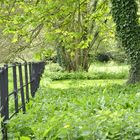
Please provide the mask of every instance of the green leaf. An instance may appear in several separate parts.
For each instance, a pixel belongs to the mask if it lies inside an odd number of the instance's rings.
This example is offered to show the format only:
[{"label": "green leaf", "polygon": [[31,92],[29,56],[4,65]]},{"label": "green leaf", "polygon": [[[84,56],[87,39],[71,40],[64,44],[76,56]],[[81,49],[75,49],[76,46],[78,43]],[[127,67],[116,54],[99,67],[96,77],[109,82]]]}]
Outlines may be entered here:
[{"label": "green leaf", "polygon": [[20,136],[20,140],[31,140],[31,138],[26,136],[22,136],[21,138]]}]

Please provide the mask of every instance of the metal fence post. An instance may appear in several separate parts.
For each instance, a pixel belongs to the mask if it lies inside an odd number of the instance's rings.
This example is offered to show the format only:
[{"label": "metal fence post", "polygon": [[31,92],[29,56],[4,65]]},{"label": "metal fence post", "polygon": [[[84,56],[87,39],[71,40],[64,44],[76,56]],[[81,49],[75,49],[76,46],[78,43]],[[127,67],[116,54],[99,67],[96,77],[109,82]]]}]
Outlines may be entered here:
[{"label": "metal fence post", "polygon": [[33,89],[32,86],[32,63],[29,63],[29,73],[30,85],[30,95],[32,96]]},{"label": "metal fence post", "polygon": [[39,89],[41,77],[44,71],[45,67],[45,62],[40,62],[38,68],[39,68],[38,71],[38,87]]},{"label": "metal fence post", "polygon": [[5,125],[6,125],[5,121],[9,119],[9,111],[8,96],[8,68],[6,64],[1,70],[0,75],[0,89],[1,105],[1,117],[3,118],[2,125],[2,138],[3,136],[2,140],[6,140],[8,139],[7,134],[7,129]]},{"label": "metal fence post", "polygon": [[32,93],[31,94],[33,98],[35,96],[36,88],[37,88],[36,85],[36,63],[32,63],[32,71],[31,76],[32,82],[31,86],[32,84]]},{"label": "metal fence post", "polygon": [[43,72],[44,66],[43,67],[43,62],[40,62],[38,66],[39,70],[38,68],[38,89],[40,85],[40,83],[41,77]]},{"label": "metal fence post", "polygon": [[18,94],[17,87],[17,71],[16,64],[13,64],[13,81],[14,93],[15,107],[15,112],[18,113],[18,97],[17,92]]},{"label": "metal fence post", "polygon": [[40,63],[37,63],[36,72],[36,88],[38,89],[39,88],[40,78]]},{"label": "metal fence post", "polygon": [[8,120],[9,118],[9,109],[8,96],[9,91],[7,90],[9,90],[8,81],[8,65],[4,65],[4,77],[3,81],[5,85],[4,84],[5,90],[3,91],[5,91],[4,95],[5,93],[4,97],[5,95],[5,111],[4,109],[5,113],[5,119]]},{"label": "metal fence post", "polygon": [[29,90],[28,79],[29,81],[28,76],[28,66],[26,62],[25,64],[25,68],[24,66],[25,72],[25,78],[26,92],[26,102],[29,102]]},{"label": "metal fence post", "polygon": [[1,111],[1,116],[4,117],[4,121],[9,119],[9,111],[8,106],[9,108],[8,101],[8,69],[6,64],[2,69],[2,72],[0,78],[0,83],[1,97],[1,108],[2,106]]},{"label": "metal fence post", "polygon": [[25,105],[25,100],[24,93],[23,80],[22,70],[22,66],[20,62],[19,65],[19,74],[20,88],[21,94],[22,108],[23,112],[25,113],[26,110]]}]

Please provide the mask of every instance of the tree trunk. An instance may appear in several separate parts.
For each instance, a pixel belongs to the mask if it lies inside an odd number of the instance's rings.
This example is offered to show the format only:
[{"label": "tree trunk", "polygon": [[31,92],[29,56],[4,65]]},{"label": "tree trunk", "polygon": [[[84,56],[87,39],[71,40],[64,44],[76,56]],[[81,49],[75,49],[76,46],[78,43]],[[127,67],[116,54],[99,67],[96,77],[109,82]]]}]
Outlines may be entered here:
[{"label": "tree trunk", "polygon": [[136,64],[134,67],[132,64],[130,71],[129,80],[126,82],[129,84],[134,84],[138,82],[140,82],[140,64]]},{"label": "tree trunk", "polygon": [[[96,31],[94,35],[92,40],[86,48],[78,48],[72,49],[68,52],[66,48],[64,47],[62,47],[62,51],[60,48],[58,54],[62,54],[57,58],[61,58],[61,61],[59,60],[58,62],[62,62],[60,63],[65,69],[66,70],[70,72],[73,71],[84,71],[88,72],[89,66],[90,65],[89,58],[89,52],[92,48],[92,47],[96,41],[98,37],[99,31]],[[89,22],[87,19],[88,15],[92,15],[96,10],[98,2],[98,0],[92,1],[93,0],[87,1],[85,1],[85,11],[83,12],[81,8],[81,2],[82,1],[78,0],[78,12],[75,19],[77,19],[77,15],[78,17],[78,21],[75,21],[72,25],[74,32],[78,32],[83,34],[82,37],[76,39],[75,41],[78,44],[82,41],[86,42],[88,40],[88,36],[93,34],[94,32],[94,27],[96,27],[95,20]],[[74,53],[74,56],[71,56],[71,52]],[[77,26],[78,24],[78,28]]]},{"label": "tree trunk", "polygon": [[70,72],[73,71],[88,71],[89,65],[88,50],[87,48],[83,49],[76,49],[75,52],[75,57],[73,57],[69,54],[72,52],[67,52],[67,49],[66,48],[61,46],[62,47],[58,47],[57,50],[57,60],[60,66],[64,68],[65,70]]},{"label": "tree trunk", "polygon": [[137,50],[137,52],[138,54],[136,54],[134,55],[136,56],[134,60],[135,62],[131,64],[131,67],[129,73],[129,78],[127,82],[129,84],[134,84],[138,82],[140,82],[140,50],[139,53],[138,52]]},{"label": "tree trunk", "polygon": [[140,28],[138,18],[138,14],[137,16],[138,11],[137,4],[135,0],[111,0],[112,4],[112,12],[113,18],[116,24],[116,28],[117,34],[121,41],[126,53],[129,58],[131,67],[129,77],[128,83],[132,83],[133,84],[139,82],[140,82]]},{"label": "tree trunk", "polygon": [[83,54],[82,57],[83,55],[83,60],[82,58],[83,62],[82,60],[82,66],[84,71],[88,72],[89,66],[89,48],[86,48],[82,50]]}]

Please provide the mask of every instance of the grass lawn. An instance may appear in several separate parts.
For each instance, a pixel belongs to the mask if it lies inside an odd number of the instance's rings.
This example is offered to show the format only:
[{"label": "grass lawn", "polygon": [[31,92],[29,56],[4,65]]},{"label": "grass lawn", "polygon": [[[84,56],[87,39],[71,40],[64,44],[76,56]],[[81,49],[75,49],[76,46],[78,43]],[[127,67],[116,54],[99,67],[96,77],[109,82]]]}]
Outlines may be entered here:
[{"label": "grass lawn", "polygon": [[129,65],[123,64],[118,64],[112,61],[108,63],[103,63],[105,64],[101,63],[94,63],[90,66],[89,71],[90,72],[96,72],[94,73],[98,72],[102,72],[113,73],[117,73],[124,72],[128,73],[128,71],[130,67]]},{"label": "grass lawn", "polygon": [[45,77],[51,78],[53,80],[64,80],[77,79],[82,80],[80,79],[87,80],[98,80],[103,79],[101,80],[108,79],[126,79],[128,78],[129,66],[124,64],[117,64],[113,62],[109,62],[111,63],[100,64],[102,63],[96,63],[91,65],[88,73],[86,72],[72,72],[70,73],[63,71],[61,67],[60,67],[56,64],[48,64],[46,67]]},{"label": "grass lawn", "polygon": [[116,79],[108,80],[71,80],[49,81],[44,77],[40,88],[37,93],[35,98],[28,105],[28,109],[26,114],[19,113],[16,117],[9,121],[8,129],[9,133],[9,140],[17,140],[15,139],[28,140],[32,139],[35,140],[132,140],[134,139],[139,140],[140,138],[140,85],[125,85],[125,80],[114,80]]},{"label": "grass lawn", "polygon": [[68,80],[54,81],[50,84],[48,86],[49,88],[56,89],[60,89],[64,90],[62,89],[77,88],[87,87],[91,88],[89,87],[104,86],[102,85],[106,86],[106,85],[114,83],[115,84],[121,84],[119,85],[125,84],[126,80],[118,79],[112,80],[108,79],[110,80]]}]

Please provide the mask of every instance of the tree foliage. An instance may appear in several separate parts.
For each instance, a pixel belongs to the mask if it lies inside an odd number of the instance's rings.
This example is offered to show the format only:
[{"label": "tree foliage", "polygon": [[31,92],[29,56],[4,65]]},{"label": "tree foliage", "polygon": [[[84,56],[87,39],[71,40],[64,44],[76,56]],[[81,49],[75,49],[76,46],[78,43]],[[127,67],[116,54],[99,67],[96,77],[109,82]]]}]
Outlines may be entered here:
[{"label": "tree foliage", "polygon": [[102,0],[96,1],[98,0],[71,0],[61,1],[63,0],[56,1],[52,0],[46,1],[44,0],[30,1],[5,1],[1,2],[1,14],[3,17],[2,23],[4,23],[2,32],[7,35],[7,34],[11,36],[10,40],[14,46],[13,49],[17,50],[16,53],[21,51],[28,47],[37,46],[42,46],[41,50],[43,50],[43,52],[49,48],[53,48],[57,54],[60,64],[69,70],[77,70],[82,67],[87,70],[89,66],[89,55],[91,51],[97,47],[103,42],[102,44],[108,44],[110,38],[114,38],[114,30],[111,18],[109,5],[108,1]]}]

